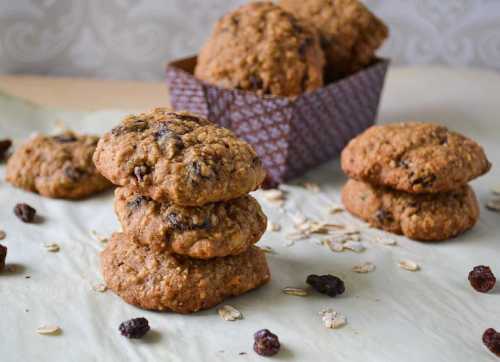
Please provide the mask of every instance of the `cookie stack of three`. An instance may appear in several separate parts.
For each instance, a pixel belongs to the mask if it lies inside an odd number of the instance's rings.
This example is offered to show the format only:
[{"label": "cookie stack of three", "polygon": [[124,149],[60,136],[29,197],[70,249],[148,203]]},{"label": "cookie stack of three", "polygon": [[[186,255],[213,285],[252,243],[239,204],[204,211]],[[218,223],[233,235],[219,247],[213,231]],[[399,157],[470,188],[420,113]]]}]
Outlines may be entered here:
[{"label": "cookie stack of three", "polygon": [[265,283],[271,278],[264,253],[254,245],[266,230],[267,220],[258,203],[249,193],[259,187],[266,175],[261,163],[251,146],[236,137],[231,131],[219,127],[196,115],[160,108],[148,113],[127,117],[123,122],[101,138],[94,156],[95,165],[103,175],[119,187],[115,192],[115,210],[124,232],[114,234],[101,256],[102,270],[107,286],[127,302],[145,309],[174,311],[181,313],[189,313],[214,306],[228,297],[240,295]]},{"label": "cookie stack of three", "polygon": [[437,124],[416,122],[407,122],[372,127],[350,142],[342,153],[341,162],[343,171],[351,178],[343,188],[342,199],[347,210],[377,228],[404,235],[412,239],[426,241],[436,241],[449,239],[458,235],[473,227],[479,218],[479,208],[477,199],[468,182],[488,172],[491,166],[482,147],[472,140]]}]

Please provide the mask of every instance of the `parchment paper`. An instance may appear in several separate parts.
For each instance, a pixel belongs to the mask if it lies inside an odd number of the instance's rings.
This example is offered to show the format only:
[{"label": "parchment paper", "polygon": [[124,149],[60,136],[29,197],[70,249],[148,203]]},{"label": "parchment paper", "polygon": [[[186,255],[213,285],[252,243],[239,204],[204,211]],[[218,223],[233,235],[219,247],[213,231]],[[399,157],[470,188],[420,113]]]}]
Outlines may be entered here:
[{"label": "parchment paper", "polygon": [[[98,253],[105,246],[90,235],[91,229],[105,236],[119,228],[112,207],[111,191],[81,202],[50,200],[14,188],[4,182],[5,166],[0,165],[0,229],[6,230],[7,238],[0,242],[8,246],[8,265],[17,271],[0,274],[0,361],[245,361],[264,360],[252,351],[253,333],[262,328],[268,328],[279,336],[283,349],[273,360],[316,361],[493,361],[498,360],[482,345],[481,336],[486,327],[500,328],[500,287],[490,294],[480,294],[472,290],[467,281],[468,271],[477,264],[490,265],[500,278],[500,214],[486,210],[483,205],[490,195],[489,188],[500,183],[498,167],[472,184],[481,202],[481,220],[472,231],[452,241],[432,244],[421,243],[394,236],[399,246],[381,246],[370,241],[387,234],[374,230],[363,231],[363,239],[367,249],[364,253],[334,253],[318,243],[322,238],[316,237],[287,246],[285,235],[293,230],[291,215],[301,213],[309,218],[366,226],[344,213],[329,216],[327,207],[339,200],[339,190],[345,179],[339,170],[338,161],[333,161],[292,184],[283,186],[289,193],[283,210],[266,201],[259,192],[255,193],[270,220],[283,226],[283,232],[267,232],[260,244],[272,247],[277,253],[268,255],[273,278],[271,283],[251,293],[226,301],[243,313],[245,319],[233,322],[222,321],[215,308],[188,316],[144,311],[128,305],[110,291],[99,293],[91,289],[92,285],[101,282]],[[480,141],[494,164],[500,163],[500,131],[498,117],[500,113],[500,76],[495,73],[427,68],[395,69],[390,72],[384,96],[380,119],[386,121],[417,119],[439,121]],[[79,131],[101,133],[115,125],[126,111],[106,111],[88,114],[44,109],[1,95],[0,100],[0,137],[24,139],[36,131],[51,132],[58,120]],[[285,286],[305,287],[305,278],[310,273],[338,275],[346,282],[346,294],[334,299],[315,293],[302,297],[283,295],[280,290]],[[121,336],[117,329],[121,321],[142,315],[149,319],[152,330],[144,340],[129,340]],[[17,202],[26,202],[35,207],[44,220],[39,224],[22,224],[11,211]],[[337,330],[325,329],[317,312],[326,307],[330,307],[346,316],[349,324]],[[60,336],[40,336],[35,331],[42,324],[57,324],[63,329]],[[354,274],[351,266],[365,261],[374,262],[377,270],[368,274]],[[398,261],[406,258],[419,262],[423,269],[413,273],[398,268]],[[306,179],[321,185],[321,193],[306,190],[298,184]],[[42,247],[45,242],[56,242],[62,247],[58,253],[49,253]]]}]

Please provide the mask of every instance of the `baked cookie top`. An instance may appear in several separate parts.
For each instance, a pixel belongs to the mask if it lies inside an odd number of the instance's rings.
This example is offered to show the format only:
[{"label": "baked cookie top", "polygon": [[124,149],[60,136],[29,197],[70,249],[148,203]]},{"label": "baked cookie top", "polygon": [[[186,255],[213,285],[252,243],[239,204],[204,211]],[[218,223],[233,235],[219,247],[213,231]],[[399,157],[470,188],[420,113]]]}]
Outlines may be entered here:
[{"label": "baked cookie top", "polygon": [[307,22],[319,30],[322,46],[325,52],[327,63],[327,71],[336,78],[352,73],[359,70],[373,61],[376,51],[383,43],[389,34],[387,26],[364,6],[362,2],[358,0],[280,0],[279,5],[300,19]]},{"label": "baked cookie top", "polygon": [[81,135],[69,131],[54,136],[38,135],[30,139],[18,149],[14,153],[8,160],[6,172],[6,179],[14,186],[40,194],[47,197],[58,198],[77,199],[85,197],[111,187],[110,183],[100,175],[93,163],[92,158],[99,138],[97,136]]},{"label": "baked cookie top", "polygon": [[169,310],[180,313],[191,313],[200,310],[210,308],[221,302],[226,298],[240,295],[269,281],[270,275],[264,252],[258,248],[253,246],[243,253],[235,256],[205,260],[194,259],[162,252],[156,252],[145,246],[132,242],[125,234],[114,233],[101,255],[101,265],[104,278],[107,286],[127,302],[142,308],[162,311]]},{"label": "baked cookie top", "polygon": [[138,242],[159,251],[171,252],[195,258],[206,259],[242,253],[249,247],[257,242],[266,230],[267,220],[258,203],[254,198],[248,195],[224,202],[212,203],[197,207],[189,207],[179,206],[170,202],[164,203],[158,203],[147,197],[138,194],[127,187],[115,189],[115,210],[124,230]]},{"label": "baked cookie top", "polygon": [[195,75],[200,79],[223,87],[253,91],[260,95],[294,96],[321,87],[323,82],[324,55],[321,49],[317,31],[271,2],[254,2],[243,6],[221,18],[216,24],[210,37],[199,53]]},{"label": "baked cookie top", "polygon": [[430,193],[451,191],[460,187],[475,178],[488,172],[491,166],[481,146],[472,140],[458,133],[449,131],[446,127],[431,123],[409,122],[374,126],[370,128],[350,142],[343,151],[341,157],[342,168],[349,177],[378,185],[385,186],[411,193]]},{"label": "baked cookie top", "polygon": [[403,234],[412,239],[426,241],[436,241],[449,239],[460,234],[473,227],[479,218],[479,208],[477,200],[472,188],[467,185],[463,186],[452,192],[435,194],[412,194],[371,186],[370,184],[350,179],[342,189],[342,199],[345,206],[348,211],[366,221],[375,227],[399,234]]},{"label": "baked cookie top", "polygon": [[158,108],[150,112],[126,117],[123,122],[101,138],[94,156],[95,165],[103,175],[117,185],[127,185],[134,190],[159,202],[170,202],[186,206],[199,206],[211,202],[228,200],[242,196],[259,187],[265,177],[265,173],[260,160],[251,146],[243,140],[237,138],[230,130],[219,127],[200,116],[184,112],[174,112],[166,108]]}]

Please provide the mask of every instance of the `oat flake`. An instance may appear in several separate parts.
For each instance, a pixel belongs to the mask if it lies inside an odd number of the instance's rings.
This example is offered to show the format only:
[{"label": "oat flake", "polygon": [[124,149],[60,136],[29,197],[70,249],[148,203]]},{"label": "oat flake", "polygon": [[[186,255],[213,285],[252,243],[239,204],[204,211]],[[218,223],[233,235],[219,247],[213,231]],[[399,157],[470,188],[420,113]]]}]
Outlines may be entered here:
[{"label": "oat flake", "polygon": [[269,223],[267,228],[268,230],[273,232],[277,232],[281,231],[282,228],[280,224],[276,223]]},{"label": "oat flake", "polygon": [[330,206],[328,210],[329,214],[335,214],[340,213],[345,211],[345,210],[342,206],[336,205],[332,205],[334,206]]},{"label": "oat flake", "polygon": [[45,243],[44,246],[47,251],[52,252],[56,252],[60,251],[60,246],[56,243]]},{"label": "oat flake", "polygon": [[388,246],[395,246],[397,245],[397,241],[394,239],[389,238],[385,238],[377,237],[376,240],[377,243]]},{"label": "oat flake", "polygon": [[358,273],[367,273],[375,271],[376,267],[373,263],[369,262],[365,262],[365,263],[353,266],[352,271]]},{"label": "oat flake", "polygon": [[489,210],[494,211],[500,212],[500,199],[492,199],[487,202],[486,206]]},{"label": "oat flake", "polygon": [[226,321],[234,321],[243,318],[242,314],[235,308],[229,305],[225,305],[221,307],[217,310],[217,311],[220,317]]},{"label": "oat flake", "polygon": [[308,292],[304,289],[292,287],[286,287],[282,289],[282,291],[284,294],[296,296],[307,296],[308,294]]},{"label": "oat flake", "polygon": [[305,183],[304,181],[302,185],[308,190],[314,192],[320,192],[320,188],[318,184],[314,182],[306,181]]},{"label": "oat flake", "polygon": [[357,253],[363,252],[366,249],[365,246],[361,243],[362,242],[349,240],[342,244],[345,249],[347,249]]},{"label": "oat flake", "polygon": [[41,326],[35,331],[39,334],[44,335],[55,335],[60,334],[61,330],[59,326],[53,325],[43,325],[45,326]]},{"label": "oat flake", "polygon": [[420,265],[413,261],[409,260],[401,260],[398,265],[399,265],[400,268],[410,271],[416,271],[420,270]]},{"label": "oat flake", "polygon": [[107,290],[107,286],[103,283],[97,283],[92,286],[92,288],[94,291],[103,293],[104,292]]},{"label": "oat flake", "polygon": [[91,234],[95,240],[102,243],[106,243],[108,242],[108,238],[104,236],[98,234],[95,230],[91,230]]},{"label": "oat flake", "polygon": [[259,246],[260,249],[264,252],[270,254],[277,254],[276,252],[272,247],[268,246]]},{"label": "oat flake", "polygon": [[336,252],[340,252],[344,251],[344,247],[343,243],[333,240],[324,240],[323,239],[322,244],[328,246],[331,251]]},{"label": "oat flake", "polygon": [[263,197],[268,201],[271,202],[275,202],[282,203],[285,199],[285,195],[283,191],[279,189],[270,189],[268,190],[262,190]]},{"label": "oat flake", "polygon": [[322,318],[322,321],[325,327],[328,328],[332,329],[336,329],[347,324],[347,320],[346,317],[330,308],[325,308],[327,309],[324,309],[319,313]]},{"label": "oat flake", "polygon": [[491,189],[492,193],[496,195],[500,195],[500,185],[497,185],[495,186]]},{"label": "oat flake", "polygon": [[0,240],[2,240],[6,238],[6,232],[4,230],[0,230]]}]

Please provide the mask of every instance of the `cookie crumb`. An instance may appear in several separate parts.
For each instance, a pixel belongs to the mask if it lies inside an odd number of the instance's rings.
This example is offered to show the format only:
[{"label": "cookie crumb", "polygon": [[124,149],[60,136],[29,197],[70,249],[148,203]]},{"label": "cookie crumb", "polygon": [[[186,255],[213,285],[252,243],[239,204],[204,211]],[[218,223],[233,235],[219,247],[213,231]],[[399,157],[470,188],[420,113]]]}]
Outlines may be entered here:
[{"label": "cookie crumb", "polygon": [[235,321],[243,318],[243,317],[240,311],[239,311],[235,308],[229,305],[225,305],[217,309],[218,314],[221,318],[226,321]]},{"label": "cookie crumb", "polygon": [[41,335],[57,335],[61,333],[61,329],[59,326],[55,325],[43,325],[45,326],[41,326],[36,329],[36,333],[40,334]]},{"label": "cookie crumb", "polygon": [[323,324],[326,328],[332,329],[336,329],[341,327],[347,324],[347,318],[343,315],[335,311],[331,308],[326,308],[321,311],[320,311],[319,315],[321,316]]},{"label": "cookie crumb", "polygon": [[292,287],[286,287],[282,289],[282,292],[287,295],[297,296],[301,296],[303,297],[308,295],[308,293],[305,289]]},{"label": "cookie crumb", "polygon": [[400,268],[401,268],[405,270],[414,272],[419,270],[421,269],[420,265],[413,261],[409,260],[401,260],[398,264]]}]

